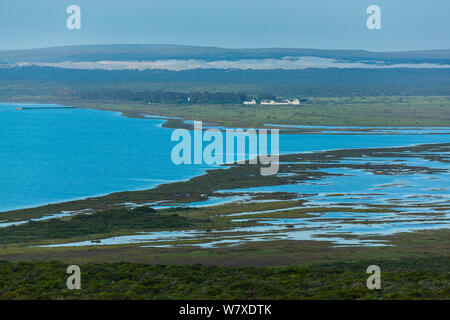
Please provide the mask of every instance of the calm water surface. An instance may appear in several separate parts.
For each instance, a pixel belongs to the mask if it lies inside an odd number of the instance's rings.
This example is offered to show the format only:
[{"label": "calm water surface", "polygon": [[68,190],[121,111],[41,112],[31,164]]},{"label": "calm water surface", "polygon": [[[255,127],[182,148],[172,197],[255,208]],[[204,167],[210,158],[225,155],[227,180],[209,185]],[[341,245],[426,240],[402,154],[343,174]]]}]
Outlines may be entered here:
[{"label": "calm water surface", "polygon": [[[15,104],[0,104],[0,211],[22,208],[110,193],[119,191],[145,189],[150,188],[162,183],[187,179],[203,173],[214,166],[200,165],[178,166],[172,163],[170,155],[175,142],[170,141],[172,130],[161,127],[162,119],[136,119],[126,118],[117,113],[82,109],[48,110],[29,110],[17,111]],[[407,130],[405,134],[391,134],[338,135],[334,134],[280,135],[280,153],[291,153],[335,149],[404,146],[416,144],[450,142],[450,134],[431,134],[434,130],[427,130],[425,134],[413,134],[414,130]]]}]

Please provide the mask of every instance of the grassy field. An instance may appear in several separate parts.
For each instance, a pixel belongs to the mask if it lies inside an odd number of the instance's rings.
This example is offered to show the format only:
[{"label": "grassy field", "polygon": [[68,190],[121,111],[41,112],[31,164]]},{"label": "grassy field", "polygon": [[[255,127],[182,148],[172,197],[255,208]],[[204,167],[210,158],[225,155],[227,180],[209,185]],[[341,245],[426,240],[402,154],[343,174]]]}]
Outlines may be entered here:
[{"label": "grassy field", "polygon": [[[450,97],[441,96],[437,97],[406,97],[397,96],[393,97],[336,97],[332,98],[320,97],[307,97],[308,101],[300,106],[267,106],[257,105],[253,106],[233,105],[202,105],[120,104],[103,105],[99,104],[81,104],[81,106],[104,110],[111,110],[123,112],[126,116],[138,116],[142,114],[149,114],[162,116],[177,117],[184,119],[199,120],[224,126],[260,127],[266,124],[326,126],[413,126],[450,126]],[[171,125],[176,127],[177,123],[172,120]]]},{"label": "grassy field", "polygon": [[[102,102],[90,102],[56,98],[52,96],[22,96],[18,95],[13,98],[3,98],[3,101],[49,103],[56,103],[86,108],[121,112],[130,117],[139,117],[144,114],[172,117],[191,120],[198,120],[223,126],[236,127],[261,127],[265,124],[322,126],[371,126],[375,127],[386,126],[411,126],[415,127],[426,126],[450,126],[450,96],[386,96],[350,97],[302,97],[308,101],[299,106],[223,105],[160,104],[127,103],[118,101]],[[181,121],[169,120],[165,126],[172,127],[182,127]]]}]

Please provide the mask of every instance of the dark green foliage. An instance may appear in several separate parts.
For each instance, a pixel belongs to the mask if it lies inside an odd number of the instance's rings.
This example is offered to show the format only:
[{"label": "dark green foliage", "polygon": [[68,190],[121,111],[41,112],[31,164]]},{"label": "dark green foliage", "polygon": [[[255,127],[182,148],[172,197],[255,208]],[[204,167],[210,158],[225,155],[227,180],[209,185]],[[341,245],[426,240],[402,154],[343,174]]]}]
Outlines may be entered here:
[{"label": "dark green foliage", "polygon": [[192,266],[152,265],[131,263],[95,264],[80,265],[82,290],[69,291],[66,287],[66,280],[68,276],[65,271],[68,265],[57,262],[22,262],[18,263],[0,262],[0,299],[448,299],[450,295],[449,288],[449,271],[450,261],[449,257],[436,257],[432,259],[423,259],[406,258],[395,260],[375,261],[382,269],[382,290],[369,290],[366,286],[367,274],[366,269],[373,261],[353,263],[337,263],[308,267],[232,268],[196,265]]},{"label": "dark green foliage", "polygon": [[[137,92],[148,90],[152,92],[159,90],[191,93],[203,91],[216,92],[244,92],[250,95],[268,94],[278,96],[322,96],[326,97],[343,96],[367,96],[422,95],[426,96],[441,95],[450,95],[449,83],[450,69],[318,69],[296,70],[221,70],[213,69],[180,71],[152,70],[141,71],[129,70],[108,71],[104,70],[78,70],[31,66],[25,67],[0,68],[0,98],[10,100],[15,97],[34,96],[61,99],[61,90],[75,90],[79,92],[90,93],[106,91],[118,91],[126,89]],[[66,103],[72,101],[90,101],[87,99],[64,97]]]},{"label": "dark green foliage", "polygon": [[139,207],[133,210],[117,209],[105,211],[101,211],[91,215],[78,215],[73,217],[69,220],[56,219],[52,219],[44,221],[31,221],[22,225],[5,228],[0,228],[0,244],[13,243],[19,243],[38,241],[49,239],[59,239],[97,235],[125,230],[130,231],[147,231],[152,229],[189,227],[200,220],[190,219],[174,214],[169,213],[163,214],[158,214],[154,209],[147,207]]},{"label": "dark green foliage", "polygon": [[65,88],[63,89],[55,90],[55,95],[60,98],[93,101],[119,101],[151,103],[187,104],[239,104],[250,98],[245,93],[237,92],[238,93],[228,92],[208,92],[210,91],[184,93],[184,92],[158,91],[152,91],[148,90],[144,91],[134,91],[126,89],[90,91],[91,90],[72,90]]}]

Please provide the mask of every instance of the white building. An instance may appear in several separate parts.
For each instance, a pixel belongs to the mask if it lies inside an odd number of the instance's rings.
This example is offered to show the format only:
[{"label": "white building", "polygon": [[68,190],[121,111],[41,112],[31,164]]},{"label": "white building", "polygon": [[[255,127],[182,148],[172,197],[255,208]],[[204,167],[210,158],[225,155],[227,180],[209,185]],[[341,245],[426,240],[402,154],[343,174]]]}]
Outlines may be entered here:
[{"label": "white building", "polygon": [[300,103],[299,99],[295,99],[291,100],[289,99],[285,99],[280,101],[268,100],[261,100],[261,104],[264,105],[300,105]]},{"label": "white building", "polygon": [[275,105],[275,101],[273,100],[261,100],[260,104],[265,105]]},{"label": "white building", "polygon": [[250,101],[244,101],[243,104],[246,105],[256,105],[256,101],[257,100],[253,99]]}]

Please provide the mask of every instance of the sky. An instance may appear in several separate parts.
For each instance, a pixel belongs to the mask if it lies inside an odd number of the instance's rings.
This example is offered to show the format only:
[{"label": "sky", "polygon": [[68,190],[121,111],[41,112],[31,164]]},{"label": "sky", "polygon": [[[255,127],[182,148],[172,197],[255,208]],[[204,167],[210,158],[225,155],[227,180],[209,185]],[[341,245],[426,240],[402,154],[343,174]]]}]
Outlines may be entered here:
[{"label": "sky", "polygon": [[[426,50],[431,49],[450,49],[450,0],[444,0],[107,0],[0,0],[0,50],[21,49],[68,45],[95,44],[176,44],[223,47],[228,48],[258,48],[279,47],[333,49],[362,49],[374,51]],[[69,30],[66,26],[67,15],[66,10],[69,5],[78,5],[81,9],[81,30]],[[369,30],[365,24],[369,15],[365,12],[369,5],[378,5],[381,10],[381,30]]]}]

